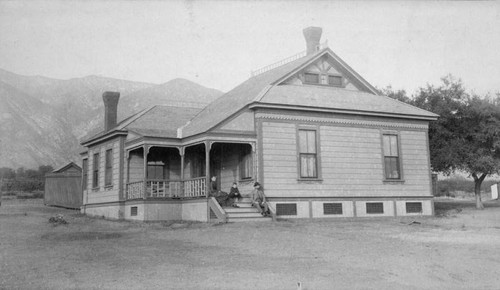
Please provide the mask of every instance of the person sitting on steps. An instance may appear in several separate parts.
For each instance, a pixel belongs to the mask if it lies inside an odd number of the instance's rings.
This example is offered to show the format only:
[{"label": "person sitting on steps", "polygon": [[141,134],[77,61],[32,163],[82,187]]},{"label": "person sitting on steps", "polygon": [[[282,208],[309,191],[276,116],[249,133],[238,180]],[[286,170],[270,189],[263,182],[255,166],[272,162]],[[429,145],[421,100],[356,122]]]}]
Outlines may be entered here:
[{"label": "person sitting on steps", "polygon": [[236,199],[238,202],[242,197],[242,195],[240,193],[236,182],[234,182],[231,188],[229,193],[229,197],[231,201],[231,206],[234,207],[238,208],[239,206],[234,203]]},{"label": "person sitting on steps", "polygon": [[268,211],[268,207],[265,194],[264,195],[263,187],[258,182],[254,182],[254,190],[252,194],[252,205],[256,207],[259,211],[261,215],[266,216],[267,216]]}]

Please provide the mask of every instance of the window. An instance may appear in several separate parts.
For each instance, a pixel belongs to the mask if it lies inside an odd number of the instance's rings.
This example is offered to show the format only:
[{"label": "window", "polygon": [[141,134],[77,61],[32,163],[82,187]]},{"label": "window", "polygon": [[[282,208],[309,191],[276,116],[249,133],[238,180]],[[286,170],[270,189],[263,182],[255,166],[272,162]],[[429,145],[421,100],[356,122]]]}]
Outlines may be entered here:
[{"label": "window", "polygon": [[384,212],[383,203],[381,202],[370,202],[366,203],[366,213],[369,214],[383,214]]},{"label": "window", "polygon": [[99,153],[95,153],[93,159],[93,180],[92,184],[93,188],[98,188],[99,186],[99,161],[100,163]]},{"label": "window", "polygon": [[199,154],[191,157],[190,164],[191,177],[194,178],[205,176],[206,166],[205,155],[203,154]]},{"label": "window", "polygon": [[164,171],[165,163],[161,161],[148,161],[147,164],[147,179],[153,180],[156,179],[164,179],[164,177],[165,169]]},{"label": "window", "polygon": [[406,202],[406,213],[422,213],[422,203],[420,202]]},{"label": "window", "polygon": [[319,84],[329,86],[343,87],[343,80],[342,76],[336,75],[332,75],[325,73],[304,73],[304,82],[307,84]]},{"label": "window", "polygon": [[83,159],[82,162],[82,189],[85,190],[87,189],[88,181],[88,159]]},{"label": "window", "polygon": [[400,167],[400,163],[398,143],[398,136],[394,135],[385,134],[383,137],[384,166],[385,174],[385,178],[389,180],[396,180],[401,179]]},{"label": "window", "polygon": [[324,215],[342,215],[343,213],[342,203],[323,203],[323,207]]},{"label": "window", "polygon": [[136,206],[132,207],[131,208],[131,216],[137,216],[138,214],[138,207]]},{"label": "window", "polygon": [[318,178],[317,161],[316,133],[316,130],[299,130],[299,146],[300,178]]},{"label": "window", "polygon": [[319,74],[313,73],[305,73],[304,75],[305,79],[305,83],[314,84],[319,84]]},{"label": "window", "polygon": [[245,179],[251,179],[253,176],[253,161],[251,149],[250,150],[246,150],[241,154],[240,159],[240,179],[244,180]]},{"label": "window", "polygon": [[105,160],[105,186],[111,186],[112,184],[112,168],[113,160],[112,149],[110,149],[106,151]]},{"label": "window", "polygon": [[329,75],[328,78],[328,84],[331,86],[339,86],[339,87],[343,85],[342,78],[341,76],[337,76]]}]

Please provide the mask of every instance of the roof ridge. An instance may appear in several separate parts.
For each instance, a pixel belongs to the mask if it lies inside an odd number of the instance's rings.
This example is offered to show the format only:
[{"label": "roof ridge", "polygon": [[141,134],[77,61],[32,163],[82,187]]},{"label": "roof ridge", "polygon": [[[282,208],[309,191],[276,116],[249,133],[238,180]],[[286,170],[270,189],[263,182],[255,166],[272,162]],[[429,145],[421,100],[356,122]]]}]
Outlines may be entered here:
[{"label": "roof ridge", "polygon": [[129,125],[134,122],[145,114],[150,111],[154,108],[158,106],[159,105],[154,105],[141,111],[130,117],[128,121],[125,122],[116,128],[121,130],[123,129]]}]

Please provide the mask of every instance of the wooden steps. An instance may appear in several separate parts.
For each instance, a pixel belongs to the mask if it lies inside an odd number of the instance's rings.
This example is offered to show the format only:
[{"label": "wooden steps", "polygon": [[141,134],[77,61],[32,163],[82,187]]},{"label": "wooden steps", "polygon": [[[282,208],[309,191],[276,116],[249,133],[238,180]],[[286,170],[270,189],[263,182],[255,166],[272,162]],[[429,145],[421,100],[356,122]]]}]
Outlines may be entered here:
[{"label": "wooden steps", "polygon": [[227,214],[227,222],[259,222],[272,221],[272,217],[266,217],[262,216],[256,208],[252,206],[249,198],[244,198],[240,201],[234,203],[239,206],[239,208],[233,207],[223,207]]}]

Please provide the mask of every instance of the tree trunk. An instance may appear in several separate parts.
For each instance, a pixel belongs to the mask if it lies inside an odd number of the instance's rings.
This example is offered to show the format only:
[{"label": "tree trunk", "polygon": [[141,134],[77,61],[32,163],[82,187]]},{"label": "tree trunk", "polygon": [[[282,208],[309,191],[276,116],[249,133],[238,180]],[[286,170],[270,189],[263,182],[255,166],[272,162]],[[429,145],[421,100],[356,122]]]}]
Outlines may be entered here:
[{"label": "tree trunk", "polygon": [[487,175],[483,173],[479,178],[476,173],[473,173],[472,175],[474,179],[475,185],[475,191],[476,205],[476,209],[480,209],[480,210],[484,209],[484,206],[481,199],[481,185],[486,176]]}]

